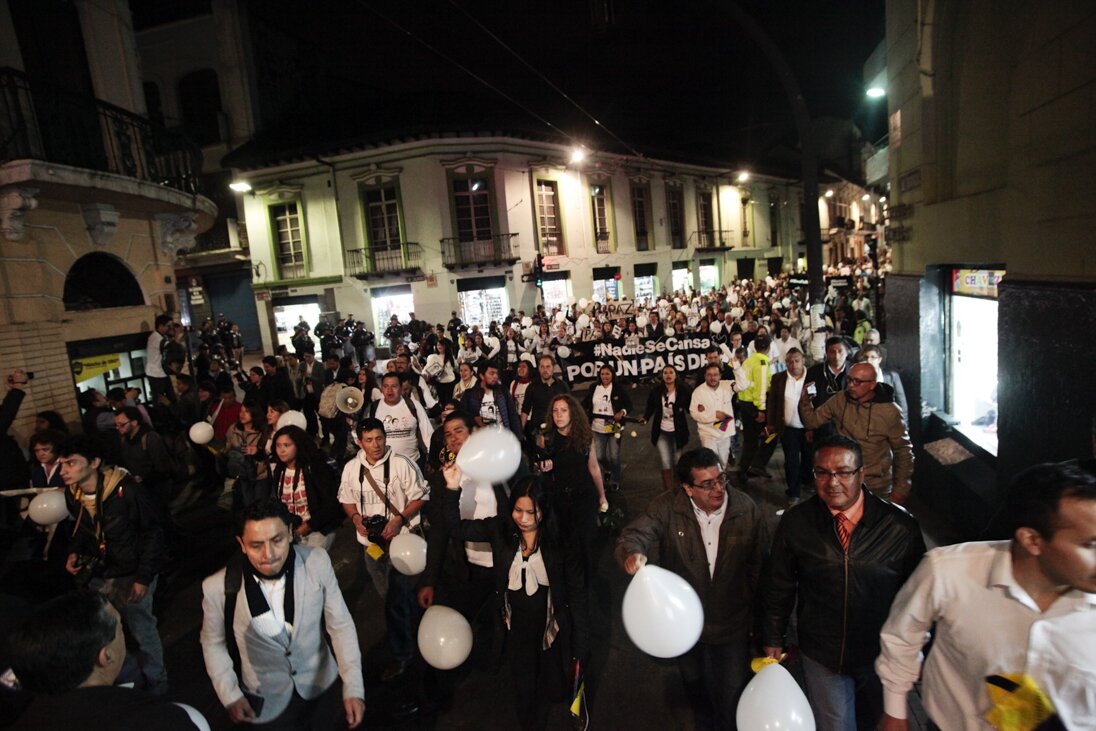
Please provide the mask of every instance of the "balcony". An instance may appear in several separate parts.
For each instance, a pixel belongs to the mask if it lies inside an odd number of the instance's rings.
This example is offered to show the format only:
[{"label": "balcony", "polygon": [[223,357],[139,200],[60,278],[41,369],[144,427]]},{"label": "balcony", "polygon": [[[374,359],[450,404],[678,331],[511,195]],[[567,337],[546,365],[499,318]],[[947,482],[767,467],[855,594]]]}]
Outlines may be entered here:
[{"label": "balcony", "polygon": [[612,253],[612,250],[610,242],[610,231],[604,230],[596,232],[595,237],[595,246],[597,254],[608,254]]},{"label": "balcony", "polygon": [[693,231],[689,238],[688,245],[695,246],[697,253],[703,253],[730,249],[734,248],[732,243],[734,231],[730,230],[700,230]]},{"label": "balcony", "polygon": [[92,97],[75,94],[30,80],[19,70],[0,68],[0,163],[15,160],[37,160],[123,176],[190,194],[198,193],[202,159],[201,150],[180,134],[166,131],[145,118]]},{"label": "balcony", "polygon": [[518,252],[517,233],[504,233],[481,239],[471,240],[462,240],[458,237],[441,238],[443,265],[449,269],[495,265],[507,265],[515,263],[520,259]]},{"label": "balcony", "polygon": [[361,279],[421,271],[422,265],[422,247],[417,243],[411,242],[393,243],[387,247],[376,247],[344,251],[345,274]]}]

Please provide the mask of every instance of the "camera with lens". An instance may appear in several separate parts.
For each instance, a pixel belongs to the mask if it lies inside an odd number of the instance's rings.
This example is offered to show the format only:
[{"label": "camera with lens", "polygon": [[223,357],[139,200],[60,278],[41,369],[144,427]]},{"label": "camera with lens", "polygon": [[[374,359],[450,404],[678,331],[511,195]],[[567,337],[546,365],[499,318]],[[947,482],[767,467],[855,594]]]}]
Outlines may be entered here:
[{"label": "camera with lens", "polygon": [[366,530],[369,541],[375,544],[382,544],[385,542],[382,535],[388,521],[383,515],[373,515],[363,519],[363,524]]}]

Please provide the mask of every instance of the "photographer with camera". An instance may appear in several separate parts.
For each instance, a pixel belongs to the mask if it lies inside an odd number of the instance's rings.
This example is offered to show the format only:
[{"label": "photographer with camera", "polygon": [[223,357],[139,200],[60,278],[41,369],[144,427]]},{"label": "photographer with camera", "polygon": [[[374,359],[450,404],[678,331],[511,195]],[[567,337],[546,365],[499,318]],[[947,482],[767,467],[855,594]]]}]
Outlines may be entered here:
[{"label": "photographer with camera", "polygon": [[398,534],[416,529],[419,524],[419,512],[428,497],[426,482],[414,461],[388,447],[384,424],[376,418],[365,418],[357,428],[356,441],[361,451],[344,466],[338,496],[339,501],[354,525],[357,539],[365,548],[365,564],[379,595],[384,598],[388,640],[394,659],[384,672],[383,680],[391,680],[403,674],[415,655],[414,625],[421,612],[414,591],[415,577],[406,576],[392,568],[387,551],[388,543]]},{"label": "photographer with camera", "polygon": [[164,538],[154,505],[147,492],[124,468],[103,466],[99,442],[82,434],[66,440],[59,449],[62,476],[67,487],[65,495],[70,514],[77,517],[65,569],[84,584],[107,596],[118,607],[139,647],[147,656],[143,671],[152,692],[160,695],[167,694],[167,675],[163,660],[163,650],[152,605],[164,550]]}]

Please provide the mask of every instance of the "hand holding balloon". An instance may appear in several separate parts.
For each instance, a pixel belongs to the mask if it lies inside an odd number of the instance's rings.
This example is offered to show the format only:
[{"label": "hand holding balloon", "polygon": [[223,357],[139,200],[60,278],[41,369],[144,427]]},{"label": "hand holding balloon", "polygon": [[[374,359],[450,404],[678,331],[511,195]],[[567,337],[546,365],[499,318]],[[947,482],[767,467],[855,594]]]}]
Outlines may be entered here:
[{"label": "hand holding balloon", "polygon": [[641,568],[647,564],[647,556],[640,553],[633,553],[625,560],[624,569],[629,575],[633,575]]}]

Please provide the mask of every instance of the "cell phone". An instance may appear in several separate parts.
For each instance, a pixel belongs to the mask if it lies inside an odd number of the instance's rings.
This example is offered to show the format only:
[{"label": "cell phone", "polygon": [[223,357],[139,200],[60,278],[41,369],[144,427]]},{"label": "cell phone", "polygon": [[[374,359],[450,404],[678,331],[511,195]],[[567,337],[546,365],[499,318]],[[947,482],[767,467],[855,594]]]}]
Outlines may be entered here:
[{"label": "cell phone", "polygon": [[809,395],[813,397],[817,395],[817,385],[813,382],[807,384],[806,388]]},{"label": "cell phone", "polygon": [[261,696],[243,689],[243,695],[248,702],[257,717],[261,714],[265,701],[265,699]]}]

